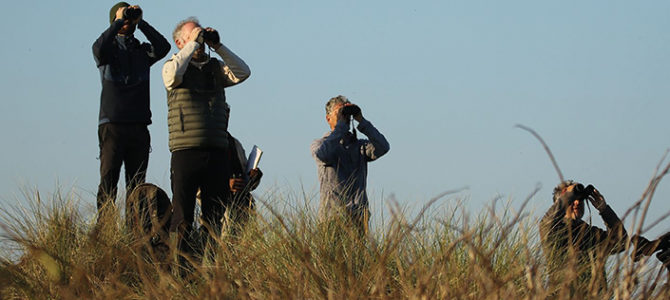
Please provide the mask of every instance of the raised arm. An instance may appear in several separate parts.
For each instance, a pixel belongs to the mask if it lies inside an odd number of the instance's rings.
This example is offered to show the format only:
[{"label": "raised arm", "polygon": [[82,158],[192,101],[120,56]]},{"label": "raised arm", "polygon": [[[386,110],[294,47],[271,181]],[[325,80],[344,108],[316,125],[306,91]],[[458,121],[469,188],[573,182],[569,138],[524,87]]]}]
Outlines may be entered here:
[{"label": "raised arm", "polygon": [[387,153],[390,149],[390,145],[386,139],[368,120],[362,118],[359,122],[357,127],[359,131],[367,136],[369,140],[363,143],[361,150],[366,157],[368,161],[373,161]]},{"label": "raised arm", "polygon": [[222,71],[225,82],[224,83],[224,87],[232,86],[240,83],[244,81],[251,76],[251,72],[249,66],[240,58],[223,44],[219,43],[215,48],[216,53],[220,56],[224,63],[222,66]]},{"label": "raised arm", "polygon": [[97,67],[108,64],[109,63],[111,52],[112,54],[113,41],[118,32],[124,24],[123,20],[118,19],[113,22],[110,25],[99,37],[93,44],[92,47],[93,54]]},{"label": "raised arm", "polygon": [[170,90],[182,84],[183,76],[186,71],[193,54],[201,45],[195,41],[187,42],[182,49],[165,63],[163,67],[162,74],[164,84],[167,90]]},{"label": "raised arm", "polygon": [[349,129],[349,126],[347,122],[343,120],[337,121],[337,123],[333,131],[327,136],[321,139],[315,140],[311,145],[311,151],[313,156],[317,162],[323,164],[328,165],[332,165],[336,163],[337,155],[337,150],[340,145],[340,141],[344,135]]},{"label": "raised arm", "polygon": [[157,31],[143,19],[138,22],[138,27],[140,30],[146,37],[149,41],[149,44],[145,44],[147,49],[145,49],[150,59],[150,66],[161,59],[166,56],[170,49],[170,45],[166,38]]},{"label": "raised arm", "polygon": [[608,248],[610,253],[617,253],[625,250],[626,241],[628,238],[627,232],[623,224],[617,215],[605,201],[604,197],[600,194],[598,190],[594,189],[593,193],[589,198],[593,205],[599,212],[607,228],[607,231],[597,230],[601,231],[596,235],[597,239],[596,243],[600,244],[605,243]]},{"label": "raised arm", "polygon": [[628,238],[627,232],[624,227],[624,225],[608,204],[600,213],[601,216],[607,228],[606,235],[602,238],[600,242],[606,242],[608,247],[610,249],[610,253],[617,253],[625,250],[626,241]]}]

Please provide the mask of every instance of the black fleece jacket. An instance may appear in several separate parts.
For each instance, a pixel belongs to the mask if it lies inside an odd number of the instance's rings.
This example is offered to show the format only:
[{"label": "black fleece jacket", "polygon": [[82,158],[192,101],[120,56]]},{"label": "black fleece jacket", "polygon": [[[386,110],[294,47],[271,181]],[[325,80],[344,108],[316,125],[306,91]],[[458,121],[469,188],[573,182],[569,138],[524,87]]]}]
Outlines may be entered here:
[{"label": "black fleece jacket", "polygon": [[170,44],[163,36],[145,21],[141,20],[137,26],[150,42],[141,44],[133,35],[121,35],[117,34],[123,25],[123,20],[115,20],[100,36],[94,43],[92,48],[95,61],[100,73],[102,85],[99,119],[99,125],[107,123],[118,123],[151,124],[149,85],[149,67],[167,55],[170,49]]}]

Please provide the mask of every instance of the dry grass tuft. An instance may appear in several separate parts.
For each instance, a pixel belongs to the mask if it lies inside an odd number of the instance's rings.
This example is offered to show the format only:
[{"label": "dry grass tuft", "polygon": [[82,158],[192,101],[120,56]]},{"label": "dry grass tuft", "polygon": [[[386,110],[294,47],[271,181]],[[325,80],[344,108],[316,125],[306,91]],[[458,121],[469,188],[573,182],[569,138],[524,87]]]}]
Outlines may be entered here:
[{"label": "dry grass tuft", "polygon": [[[61,299],[545,299],[558,287],[546,286],[545,263],[540,249],[536,219],[529,216],[525,206],[538,190],[527,198],[515,213],[510,204],[498,208],[495,200],[487,211],[471,219],[461,206],[453,209],[431,207],[432,201],[411,221],[397,204],[389,208],[391,217],[375,232],[363,237],[342,219],[320,224],[306,204],[291,208],[287,203],[300,203],[276,197],[272,202],[259,205],[262,212],[240,230],[227,230],[194,268],[192,275],[181,277],[173,265],[177,253],[151,250],[147,238],[135,236],[126,228],[118,210],[104,216],[98,226],[82,217],[73,198],[55,195],[45,202],[38,193],[30,196],[30,206],[25,209],[4,210],[2,224],[11,245],[19,245],[22,254],[18,260],[0,256],[0,298]],[[609,289],[593,297],[613,297],[619,299],[663,299],[669,295],[664,277],[655,277],[660,267],[647,264],[633,264],[627,253],[610,259],[608,266]],[[568,299],[569,295],[560,292],[557,297]]]}]

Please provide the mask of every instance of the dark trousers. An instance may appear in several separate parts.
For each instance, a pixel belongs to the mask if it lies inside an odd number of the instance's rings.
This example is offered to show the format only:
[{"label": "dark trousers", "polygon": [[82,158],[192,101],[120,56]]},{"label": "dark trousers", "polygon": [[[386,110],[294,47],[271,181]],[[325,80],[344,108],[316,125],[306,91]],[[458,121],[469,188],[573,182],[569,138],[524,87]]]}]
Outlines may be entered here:
[{"label": "dark trousers", "polygon": [[226,206],[230,205],[231,197],[228,182],[228,178],[230,174],[230,163],[227,150],[215,149],[187,149],[173,152],[171,159],[171,182],[173,194],[173,213],[171,221],[171,231],[177,231],[179,238],[180,248],[183,250],[188,249],[183,246],[184,239],[192,232],[197,189],[201,189],[201,209],[204,225],[214,230],[221,230],[221,220],[224,214]]},{"label": "dark trousers", "polygon": [[129,195],[137,185],[145,182],[146,172],[148,163],[150,148],[150,136],[146,124],[119,124],[107,123],[99,126],[98,133],[100,153],[100,182],[97,194],[97,207],[99,211],[109,200],[113,203],[116,197],[119,178],[122,164],[125,166],[125,178],[127,195]]}]

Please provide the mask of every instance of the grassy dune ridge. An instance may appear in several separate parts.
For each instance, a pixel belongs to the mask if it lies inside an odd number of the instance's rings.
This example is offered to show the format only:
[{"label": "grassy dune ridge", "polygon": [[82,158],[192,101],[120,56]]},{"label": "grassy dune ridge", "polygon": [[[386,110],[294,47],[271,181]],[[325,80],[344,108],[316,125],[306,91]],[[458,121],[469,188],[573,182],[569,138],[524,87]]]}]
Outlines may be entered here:
[{"label": "grassy dune ridge", "polygon": [[[103,218],[100,227],[79,212],[77,196],[55,193],[46,200],[36,191],[29,196],[28,208],[3,209],[1,223],[5,233],[0,261],[0,298],[57,299],[546,299],[553,291],[558,299],[570,299],[566,282],[559,286],[546,286],[546,270],[538,236],[537,221],[525,208],[537,189],[516,210],[508,203],[498,207],[495,200],[488,209],[473,217],[461,207],[431,207],[439,198],[432,199],[416,217],[410,218],[398,204],[389,205],[382,225],[363,238],[342,219],[327,224],[319,223],[314,213],[309,209],[308,200],[292,194],[261,197],[258,203],[259,213],[240,232],[229,228],[216,241],[215,250],[198,262],[191,276],[180,276],[172,264],[177,253],[154,251],[149,246],[149,238],[131,233],[125,226],[119,210]],[[609,285],[606,291],[591,290],[593,299],[666,299],[670,295],[658,264],[632,263],[628,249],[624,254],[611,257],[608,264]],[[645,202],[654,194],[651,189],[626,215],[643,225]],[[459,199],[453,194],[445,193],[439,201],[453,203]],[[19,258],[11,258],[11,245],[18,246],[22,254]],[[627,228],[631,236],[638,229]],[[174,235],[169,242],[174,246]]]}]

